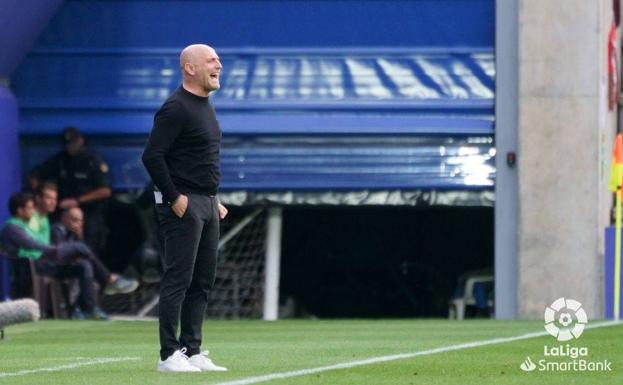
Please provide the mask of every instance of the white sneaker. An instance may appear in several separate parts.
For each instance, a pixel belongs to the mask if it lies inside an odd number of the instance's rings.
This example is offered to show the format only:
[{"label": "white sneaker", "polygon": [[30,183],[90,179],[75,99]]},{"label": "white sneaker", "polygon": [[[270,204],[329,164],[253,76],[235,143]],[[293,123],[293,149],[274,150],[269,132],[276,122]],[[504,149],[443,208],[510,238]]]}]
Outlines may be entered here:
[{"label": "white sneaker", "polygon": [[187,348],[182,348],[181,350],[177,350],[170,356],[165,360],[159,360],[157,370],[161,372],[198,372],[202,370],[194,366],[189,363],[189,358],[185,354]]},{"label": "white sneaker", "polygon": [[215,365],[210,358],[208,358],[209,351],[205,351],[200,353],[201,354],[196,354],[192,356],[188,359],[188,363],[198,369],[202,371],[227,371],[227,368]]}]

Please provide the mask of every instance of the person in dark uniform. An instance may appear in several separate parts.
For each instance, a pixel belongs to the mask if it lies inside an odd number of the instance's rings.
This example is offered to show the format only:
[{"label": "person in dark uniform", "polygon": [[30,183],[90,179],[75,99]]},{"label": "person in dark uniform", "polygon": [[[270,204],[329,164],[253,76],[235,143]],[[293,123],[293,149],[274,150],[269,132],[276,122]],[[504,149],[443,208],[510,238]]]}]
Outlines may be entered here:
[{"label": "person in dark uniform", "polygon": [[109,180],[109,171],[107,163],[96,153],[87,147],[85,138],[76,127],[68,127],[63,130],[62,137],[64,149],[47,160],[42,164],[35,168],[33,174],[36,184],[46,180],[55,181],[58,187],[59,202],[58,207],[62,210],[78,207],[82,208],[84,215],[84,240],[97,255],[102,255],[108,231],[105,219],[105,205],[112,192]]},{"label": "person in dark uniform", "polygon": [[[159,306],[160,356],[157,369],[161,371],[185,372],[198,371],[224,371],[228,369],[216,365],[200,349],[202,338],[201,329],[208,300],[208,294],[214,283],[216,270],[219,229],[219,220],[226,216],[228,210],[216,200],[220,178],[219,156],[221,139],[221,131],[208,95],[220,87],[219,78],[222,67],[218,56],[212,47],[197,44],[186,47],[180,55],[180,66],[183,77],[182,85],[173,92],[155,115],[153,127],[143,154],[142,160],[156,187],[155,200],[163,243],[163,275],[161,281]],[[178,340],[177,329],[181,322],[180,333]]]}]

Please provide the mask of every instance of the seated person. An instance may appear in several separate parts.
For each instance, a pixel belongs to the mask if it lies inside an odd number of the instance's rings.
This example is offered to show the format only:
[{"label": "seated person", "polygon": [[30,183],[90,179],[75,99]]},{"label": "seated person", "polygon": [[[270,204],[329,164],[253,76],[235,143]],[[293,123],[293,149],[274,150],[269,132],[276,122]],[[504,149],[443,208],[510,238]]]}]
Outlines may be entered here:
[{"label": "seated person", "polygon": [[[138,286],[137,280],[126,278],[118,274],[111,273],[92,251],[87,254],[81,254],[74,256],[74,259],[87,258],[92,263],[95,277],[98,282],[103,289],[104,294],[109,295],[133,292]],[[51,233],[52,243],[57,244],[62,244],[68,242],[82,242],[84,238],[84,218],[82,210],[78,207],[62,210],[61,220],[53,225]]]},{"label": "seated person", "polygon": [[[53,246],[39,240],[29,227],[29,222],[33,216],[35,209],[32,194],[19,192],[12,195],[9,200],[9,211],[11,215],[0,232],[0,245],[7,256],[62,263],[72,255],[85,251],[86,246],[82,243],[70,242],[61,245]],[[65,270],[63,276],[58,278],[78,278],[80,285],[80,293],[77,301],[78,305],[95,318],[101,316],[95,307],[95,291],[93,283],[93,275],[91,266],[81,265],[74,268]]]},{"label": "seated person", "polygon": [[[86,255],[91,254],[90,249],[82,242],[68,242],[57,245],[50,245],[42,236],[43,232],[36,233],[28,226],[35,213],[35,207],[32,195],[28,193],[20,192],[12,195],[9,200],[9,209],[11,216],[0,232],[0,245],[5,253],[11,257],[29,258],[36,261],[36,267],[39,274],[47,275],[62,279],[79,278],[80,291],[74,313],[75,318],[85,318],[84,311],[89,318],[107,319],[107,315],[96,304],[96,300],[93,267],[89,259],[83,258],[78,261],[74,261],[73,257],[77,255]],[[53,270],[45,270],[54,266]]]}]

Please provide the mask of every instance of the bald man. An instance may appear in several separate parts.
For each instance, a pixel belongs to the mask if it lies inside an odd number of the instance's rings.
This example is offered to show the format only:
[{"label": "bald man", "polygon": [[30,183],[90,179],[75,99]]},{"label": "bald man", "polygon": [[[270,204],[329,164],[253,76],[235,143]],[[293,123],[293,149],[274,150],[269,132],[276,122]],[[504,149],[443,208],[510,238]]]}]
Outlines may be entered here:
[{"label": "bald man", "polygon": [[[175,90],[163,104],[155,116],[152,130],[142,157],[143,162],[157,189],[154,193],[163,245],[163,275],[161,280],[159,310],[160,358],[157,369],[168,372],[223,371],[228,369],[216,365],[200,350],[202,339],[201,329],[207,305],[209,290],[213,287],[217,262],[217,252],[219,233],[219,221],[227,215],[227,209],[217,201],[220,173],[219,157],[221,132],[214,110],[209,100],[209,94],[220,87],[219,78],[222,66],[215,50],[207,45],[196,44],[187,47],[180,53],[180,68],[183,78],[182,85]],[[180,330],[179,339],[176,332],[179,324]]]}]

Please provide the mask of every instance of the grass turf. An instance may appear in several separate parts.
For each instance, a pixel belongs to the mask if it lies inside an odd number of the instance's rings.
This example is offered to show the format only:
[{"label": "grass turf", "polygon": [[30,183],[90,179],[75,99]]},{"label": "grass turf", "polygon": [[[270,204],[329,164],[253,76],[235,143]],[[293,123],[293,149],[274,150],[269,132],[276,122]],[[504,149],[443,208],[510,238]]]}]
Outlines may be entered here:
[{"label": "grass turf", "polygon": [[[204,324],[204,347],[211,350],[210,356],[216,363],[230,368],[226,373],[159,373],[155,371],[158,355],[157,322],[46,321],[7,327],[5,340],[0,341],[0,384],[62,384],[123,385],[168,384],[205,385],[262,375],[323,366],[392,354],[407,353],[468,342],[515,336],[543,330],[542,322],[474,320],[460,322],[441,320],[333,320],[311,321],[296,320],[275,322],[249,321],[209,321]],[[543,356],[543,344],[559,346],[554,338],[547,336],[423,356],[266,382],[272,384],[477,384],[606,384],[623,383],[623,348],[617,345],[623,340],[623,324],[609,327],[585,330],[583,335],[570,345],[588,347],[590,360],[609,359],[612,363],[612,372],[522,372],[518,365],[529,355],[535,363]],[[134,360],[83,366],[56,371],[43,371],[3,377],[1,373],[12,373],[86,362],[94,359],[128,357]]]}]

